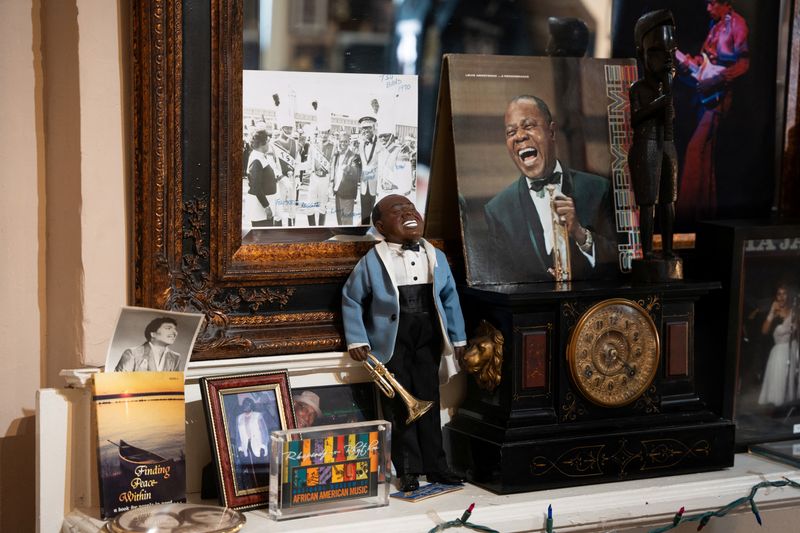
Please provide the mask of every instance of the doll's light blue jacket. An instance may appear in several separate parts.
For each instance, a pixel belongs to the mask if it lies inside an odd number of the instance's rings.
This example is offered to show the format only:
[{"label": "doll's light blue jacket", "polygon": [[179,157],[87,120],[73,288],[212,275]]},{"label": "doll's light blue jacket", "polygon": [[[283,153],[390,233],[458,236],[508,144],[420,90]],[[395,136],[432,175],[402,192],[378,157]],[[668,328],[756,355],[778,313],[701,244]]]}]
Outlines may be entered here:
[{"label": "doll's light blue jacket", "polygon": [[[373,354],[384,364],[391,359],[397,335],[400,310],[398,289],[392,265],[391,252],[386,242],[382,240],[359,261],[343,288],[342,309],[345,334],[348,347],[368,344]],[[440,382],[444,383],[459,370],[454,357],[453,342],[466,342],[465,327],[454,280],[445,255],[422,238],[419,243],[424,246],[428,259],[428,264],[432,274],[434,299],[443,339],[443,351],[439,374]]]}]

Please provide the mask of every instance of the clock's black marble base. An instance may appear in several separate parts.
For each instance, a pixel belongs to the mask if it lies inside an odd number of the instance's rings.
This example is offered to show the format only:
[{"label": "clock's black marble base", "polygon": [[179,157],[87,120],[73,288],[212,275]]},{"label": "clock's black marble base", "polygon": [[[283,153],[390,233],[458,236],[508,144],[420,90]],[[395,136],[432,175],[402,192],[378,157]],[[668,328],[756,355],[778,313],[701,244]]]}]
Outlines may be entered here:
[{"label": "clock's black marble base", "polygon": [[[465,287],[460,290],[469,334],[480,319],[486,319],[504,334],[502,383],[494,391],[481,390],[471,376],[467,378],[467,397],[445,430],[448,455],[454,470],[466,472],[470,481],[497,492],[506,493],[708,470],[733,465],[733,422],[720,417],[723,392],[722,367],[724,357],[705,322],[720,309],[704,309],[705,295],[719,284],[684,282],[668,284],[633,285],[620,283],[576,282],[568,284]],[[588,308],[609,298],[627,298],[646,309],[659,331],[661,354],[658,371],[650,387],[635,401],[622,407],[603,407],[586,400],[572,381],[565,356],[571,331]]]},{"label": "clock's black marble base", "polygon": [[734,423],[718,419],[710,421],[638,428],[622,427],[614,431],[586,434],[553,435],[515,440],[512,434],[489,426],[481,427],[481,421],[458,415],[445,429],[454,468],[464,472],[470,482],[499,494],[504,494],[588,484],[610,482],[704,471],[733,466]]}]

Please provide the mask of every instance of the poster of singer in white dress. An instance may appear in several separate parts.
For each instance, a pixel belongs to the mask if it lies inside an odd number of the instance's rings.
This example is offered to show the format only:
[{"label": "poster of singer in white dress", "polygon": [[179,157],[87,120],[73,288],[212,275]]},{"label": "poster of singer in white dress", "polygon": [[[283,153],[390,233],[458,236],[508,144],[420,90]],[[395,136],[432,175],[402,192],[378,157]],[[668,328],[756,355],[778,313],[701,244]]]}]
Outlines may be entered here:
[{"label": "poster of singer in white dress", "polygon": [[796,238],[744,240],[742,287],[739,305],[740,315],[736,401],[737,442],[761,442],[794,437],[794,425],[800,423],[800,298],[800,234]]},{"label": "poster of singer in white dress", "polygon": [[243,148],[242,232],[297,228],[369,227],[372,208],[384,195],[395,194],[406,196],[423,212],[428,187],[416,177],[418,125],[416,76],[259,71],[245,70],[243,74]]}]

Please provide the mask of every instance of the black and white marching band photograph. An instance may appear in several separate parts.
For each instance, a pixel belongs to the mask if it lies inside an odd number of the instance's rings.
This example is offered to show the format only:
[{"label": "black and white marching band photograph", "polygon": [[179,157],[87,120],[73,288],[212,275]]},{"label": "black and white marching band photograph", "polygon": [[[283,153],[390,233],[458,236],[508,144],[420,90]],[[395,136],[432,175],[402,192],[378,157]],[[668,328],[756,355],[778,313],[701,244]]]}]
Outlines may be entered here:
[{"label": "black and white marching band photograph", "polygon": [[417,94],[417,77],[409,75],[344,74],[245,70],[243,74],[243,143],[242,232],[295,228],[369,227],[371,211],[378,200],[391,193],[408,197],[422,213],[427,195],[427,183],[418,182],[416,175],[418,127]]}]

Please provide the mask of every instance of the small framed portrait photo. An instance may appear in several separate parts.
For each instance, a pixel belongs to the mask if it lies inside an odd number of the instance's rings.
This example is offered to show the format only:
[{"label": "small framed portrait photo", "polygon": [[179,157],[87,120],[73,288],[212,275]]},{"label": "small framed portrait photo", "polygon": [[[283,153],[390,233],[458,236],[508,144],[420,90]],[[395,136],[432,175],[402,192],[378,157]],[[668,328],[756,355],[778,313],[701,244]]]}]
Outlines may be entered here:
[{"label": "small framed portrait photo", "polygon": [[321,386],[300,388],[295,388],[293,394],[293,404],[296,416],[296,427],[299,428],[338,424],[354,423],[374,420],[379,418],[376,388],[373,382]]},{"label": "small framed portrait photo", "polygon": [[220,503],[224,506],[240,510],[267,506],[269,497],[268,493],[270,454],[270,432],[296,428],[287,371],[274,371],[201,378],[200,384],[207,421],[213,460],[217,469]]}]

